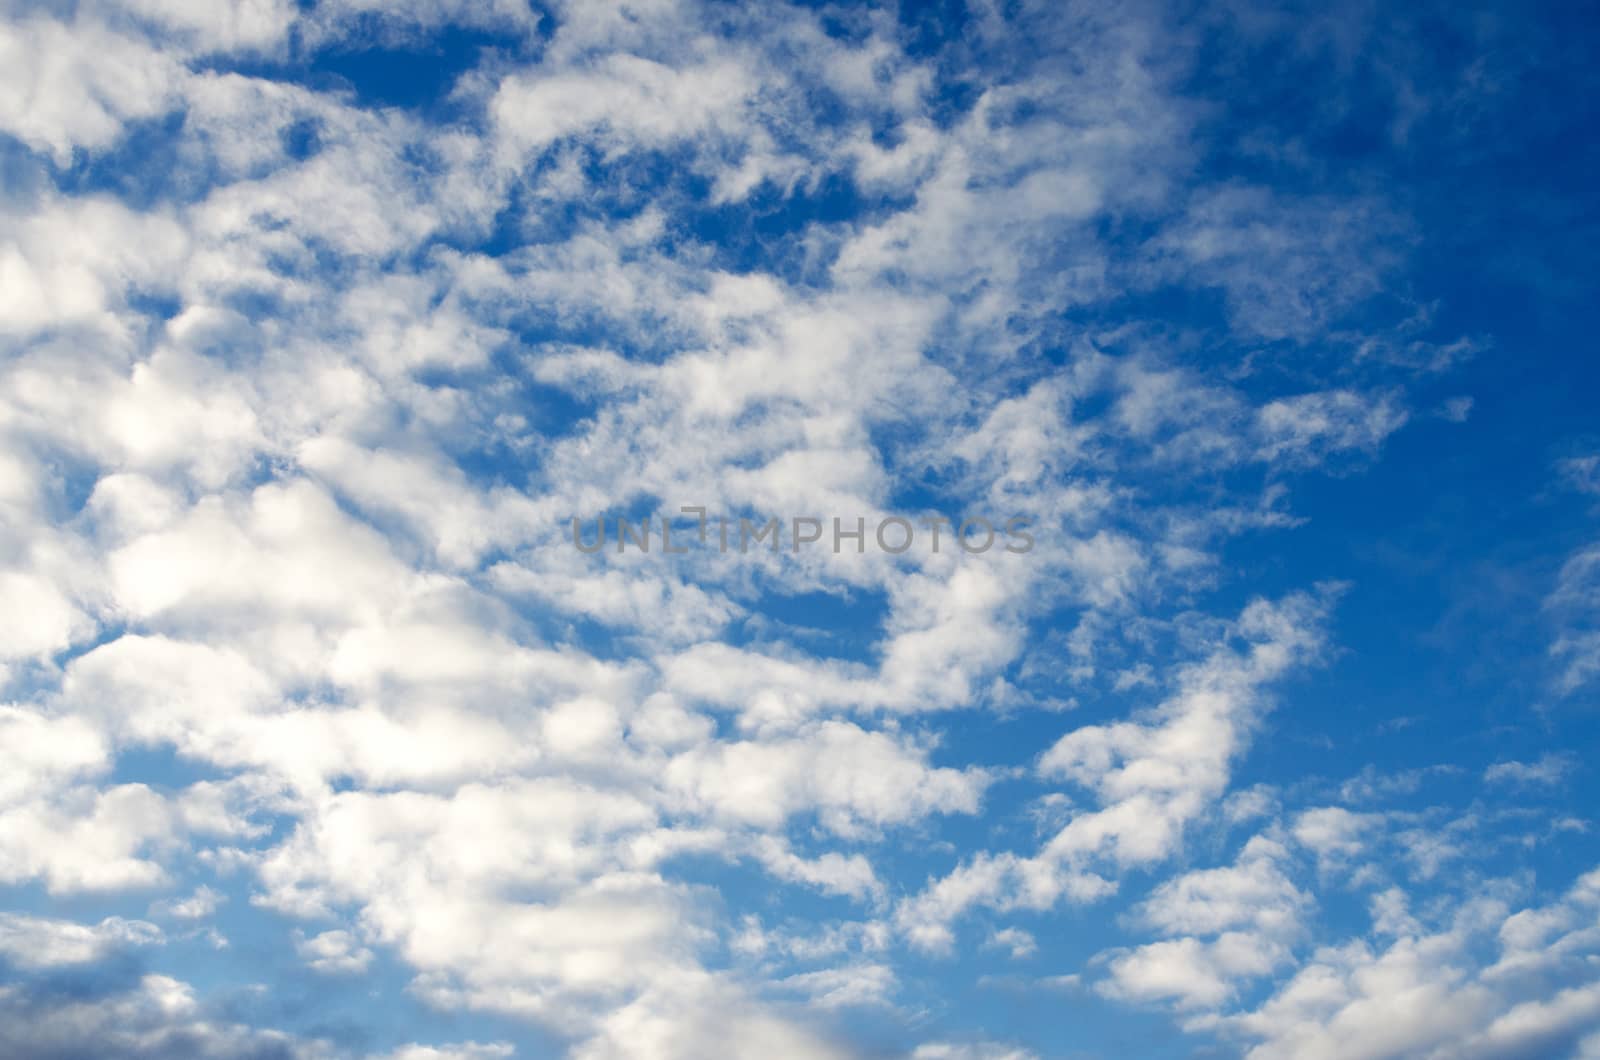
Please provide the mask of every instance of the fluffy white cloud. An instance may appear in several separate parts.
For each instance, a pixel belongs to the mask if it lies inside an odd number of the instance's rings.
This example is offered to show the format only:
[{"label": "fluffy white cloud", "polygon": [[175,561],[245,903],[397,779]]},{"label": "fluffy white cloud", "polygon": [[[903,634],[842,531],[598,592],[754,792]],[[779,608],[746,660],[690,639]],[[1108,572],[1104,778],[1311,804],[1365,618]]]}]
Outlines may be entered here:
[{"label": "fluffy white cloud", "polygon": [[1292,960],[1291,947],[1303,932],[1302,913],[1311,901],[1284,873],[1288,850],[1274,840],[1259,835],[1246,844],[1234,866],[1191,872],[1162,884],[1140,908],[1140,919],[1151,927],[1173,937],[1107,956],[1109,976],[1101,985],[1102,992],[1119,999],[1145,1001],[1168,1000],[1185,1008],[1214,1007],[1235,996],[1239,983],[1267,975]]},{"label": "fluffy white cloud", "polygon": [[[0,128],[28,144],[49,153],[60,167],[69,164],[74,148],[103,148],[122,134],[125,122],[153,117],[176,105],[185,70],[173,57],[147,42],[115,33],[89,15],[71,25],[37,16],[0,23],[0,63],[8,72],[0,98]],[[8,258],[5,288],[15,299],[17,272],[29,266],[23,258]]]},{"label": "fluffy white cloud", "polygon": [[1035,1054],[1026,1050],[993,1043],[965,1043],[936,1042],[922,1044],[912,1054],[913,1060],[1035,1060]]},{"label": "fluffy white cloud", "polygon": [[170,977],[150,974],[125,989],[85,996],[69,993],[32,997],[23,987],[9,986],[0,989],[0,1048],[12,1055],[62,1059],[86,1055],[113,1055],[152,1060],[179,1055],[201,1058],[265,1060],[287,1056],[299,1060],[312,1060],[329,1055],[327,1049],[314,1042],[304,1042],[282,1033],[255,1030],[236,1023],[210,1018],[188,984]]},{"label": "fluffy white cloud", "polygon": [[109,764],[109,749],[100,731],[84,719],[73,716],[53,716],[20,707],[0,707],[0,761],[5,764],[0,779],[0,807],[52,790],[79,775],[99,772]]},{"label": "fluffy white cloud", "polygon": [[[1320,950],[1285,984],[1255,1010],[1226,1018],[1225,1025],[1260,1041],[1246,1054],[1257,1060],[1278,1057],[1377,1057],[1394,1055],[1496,1057],[1569,1054],[1600,1022],[1600,989],[1593,976],[1595,877],[1591,872],[1554,904],[1509,913],[1503,901],[1488,897],[1466,900],[1452,910],[1447,926],[1432,932],[1404,932],[1385,948],[1375,949],[1362,939]],[[1483,963],[1474,957],[1478,942],[1498,937],[1498,958]],[[1541,975],[1563,985],[1544,993]]]},{"label": "fluffy white cloud", "polygon": [[177,836],[178,824],[172,804],[143,784],[122,784],[101,789],[79,787],[0,809],[0,880],[12,884],[40,878],[53,893],[112,890],[153,886],[166,880],[168,874],[152,854]]},{"label": "fluffy white cloud", "polygon": [[206,3],[195,0],[124,0],[122,6],[135,14],[179,35],[201,52],[275,49],[284,42],[295,13],[295,6],[287,0],[225,0],[215,3]]},{"label": "fluffy white cloud", "polygon": [[10,964],[25,969],[36,969],[95,962],[121,949],[162,942],[161,930],[148,922],[108,918],[95,925],[6,913],[0,915],[0,955]]},{"label": "fluffy white cloud", "polygon": [[349,931],[335,930],[321,933],[312,937],[298,939],[296,946],[297,952],[310,968],[320,973],[337,975],[358,974],[365,971],[373,959],[372,950],[360,945]]},{"label": "fluffy white cloud", "polygon": [[1555,685],[1563,693],[1571,693],[1586,685],[1600,674],[1600,631],[1592,627],[1600,620],[1600,546],[1589,546],[1570,556],[1560,570],[1555,588],[1545,601],[1545,607],[1561,621],[1563,628],[1550,649],[1551,657],[1560,668]]},{"label": "fluffy white cloud", "polygon": [[868,732],[846,722],[829,721],[780,741],[742,741],[696,748],[675,756],[666,766],[664,778],[669,790],[680,794],[688,807],[718,818],[773,827],[800,810],[815,811],[825,826],[840,834],[853,835],[863,828],[906,822],[933,812],[976,812],[985,779],[981,772],[966,773],[946,768],[928,768],[917,751],[882,733]]},{"label": "fluffy white cloud", "polygon": [[1577,768],[1578,764],[1574,756],[1568,753],[1551,752],[1532,762],[1509,760],[1493,763],[1485,770],[1484,779],[1491,783],[1504,783],[1518,785],[1558,785]]},{"label": "fluffy white cloud", "polygon": [[1259,600],[1246,608],[1231,631],[1248,643],[1245,652],[1220,644],[1209,657],[1184,667],[1175,678],[1176,694],[1144,718],[1108,726],[1083,726],[1064,735],[1038,759],[1043,776],[1067,778],[1093,791],[1100,808],[1077,811],[1030,857],[984,853],[900,906],[896,919],[916,945],[938,949],[951,943],[950,922],[973,906],[1047,908],[1063,894],[1081,902],[1105,896],[1116,885],[1096,872],[1147,865],[1171,855],[1181,843],[1186,826],[1220,799],[1228,783],[1230,766],[1265,708],[1265,684],[1314,657],[1322,641],[1318,626],[1324,603],[1307,596],[1273,605]]},{"label": "fluffy white cloud", "polygon": [[408,1045],[374,1060],[488,1060],[516,1055],[513,1048],[509,1043],[473,1043],[445,1046]]}]

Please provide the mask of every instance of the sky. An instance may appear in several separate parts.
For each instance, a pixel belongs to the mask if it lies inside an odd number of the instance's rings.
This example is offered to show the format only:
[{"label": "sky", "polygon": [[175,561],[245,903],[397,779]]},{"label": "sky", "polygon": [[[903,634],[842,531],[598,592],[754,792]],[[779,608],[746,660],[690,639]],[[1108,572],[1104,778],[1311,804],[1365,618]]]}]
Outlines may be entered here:
[{"label": "sky", "polygon": [[1274,1058],[1600,1058],[1600,399],[1599,16],[1577,4],[975,1],[893,5],[488,0],[5,0],[0,5],[0,1056],[31,1059],[478,1060]]}]

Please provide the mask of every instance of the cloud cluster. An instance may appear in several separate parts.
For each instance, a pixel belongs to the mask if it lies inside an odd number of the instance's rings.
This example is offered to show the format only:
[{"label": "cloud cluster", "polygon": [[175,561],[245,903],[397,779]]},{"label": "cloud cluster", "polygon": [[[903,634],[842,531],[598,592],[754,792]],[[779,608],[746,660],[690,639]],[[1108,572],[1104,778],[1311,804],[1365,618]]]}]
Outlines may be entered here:
[{"label": "cloud cluster", "polygon": [[[1370,305],[1403,258],[1405,218],[1373,195],[1306,194],[1208,177],[1185,49],[1150,11],[1089,5],[972,5],[963,32],[931,45],[887,11],[693,4],[324,3],[95,0],[60,11],[18,3],[0,19],[0,600],[0,886],[78,903],[136,897],[154,920],[0,916],[0,1052],[29,1055],[483,1058],[514,1054],[493,1021],[476,1042],[359,1044],[228,1013],[155,956],[247,916],[326,989],[385,975],[402,985],[384,1002],[531,1027],[577,1059],[869,1055],[851,1021],[879,1019],[913,1057],[1024,1059],[1024,1048],[925,1029],[902,965],[983,937],[1020,963],[1076,908],[1144,888],[1128,926],[1161,937],[1094,956],[1099,998],[1174,1005],[1193,1029],[1251,1040],[1259,1056],[1378,1056],[1399,1047],[1500,1055],[1589,1033],[1592,877],[1537,909],[1464,902],[1445,926],[1306,952],[1312,871],[1342,872],[1386,819],[1315,807],[1249,840],[1232,863],[1158,879],[1225,815],[1230,785],[1283,686],[1323,659],[1338,587],[1305,583],[1217,598],[1241,535],[1292,526],[1295,483],[1374,460],[1410,419],[1417,362],[1370,355],[1409,342],[1417,308]],[[566,539],[574,515],[676,509],[843,517],[1021,515],[1033,526],[1033,551],[584,553]],[[425,49],[439,36],[473,43],[426,106],[385,100],[376,73],[322,77],[317,63]],[[1054,816],[1031,841],[988,827],[1022,787]],[[1573,556],[1549,606],[1593,611],[1598,558]],[[1595,651],[1577,630],[1554,647],[1568,692],[1593,677]],[[1487,779],[1523,788],[1560,780],[1562,763],[1502,761]],[[1033,719],[1021,755],[962,734],[1018,715]],[[119,974],[78,991],[53,991],[50,970],[105,965]],[[1188,334],[1149,310],[1167,298],[1213,307]],[[1240,1008],[1241,984],[1282,976],[1270,1000]],[[1492,935],[1503,953],[1488,966],[1461,957]]]}]

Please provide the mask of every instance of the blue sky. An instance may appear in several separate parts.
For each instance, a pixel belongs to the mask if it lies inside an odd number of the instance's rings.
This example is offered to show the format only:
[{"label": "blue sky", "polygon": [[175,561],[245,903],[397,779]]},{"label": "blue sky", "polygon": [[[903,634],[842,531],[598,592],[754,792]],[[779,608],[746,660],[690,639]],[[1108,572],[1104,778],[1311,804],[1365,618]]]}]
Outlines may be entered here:
[{"label": "blue sky", "polygon": [[[1600,1057],[1600,845],[1596,838],[1600,561],[1596,20],[1573,5],[824,4],[83,0],[6,6],[0,18],[0,1045],[4,1056],[432,1060],[760,1057],[1003,1060],[1108,1057]],[[1028,551],[931,549],[929,519],[1027,521]],[[685,553],[616,551],[615,523],[668,515]],[[696,541],[686,504],[735,521],[733,549]],[[738,518],[780,521],[779,549],[737,549]],[[905,552],[875,548],[872,528],[902,518],[917,530]],[[574,548],[572,519],[612,527],[602,552]],[[830,548],[831,521],[862,519],[867,546]],[[794,519],[818,519],[823,542],[796,547]]]}]

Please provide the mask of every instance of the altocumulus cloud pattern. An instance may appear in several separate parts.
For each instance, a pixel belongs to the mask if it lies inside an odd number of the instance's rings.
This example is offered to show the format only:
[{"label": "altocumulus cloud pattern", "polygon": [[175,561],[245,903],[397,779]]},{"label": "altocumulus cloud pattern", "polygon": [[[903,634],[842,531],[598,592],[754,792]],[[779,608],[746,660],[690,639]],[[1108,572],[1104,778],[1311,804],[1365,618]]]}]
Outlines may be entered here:
[{"label": "altocumulus cloud pattern", "polygon": [[1581,4],[992,1],[897,5],[489,0],[6,0],[0,26],[0,1052],[3,1058],[1014,1060],[1247,1056],[1259,1060],[1600,1057],[1600,851],[1595,767],[1600,680],[1599,52],[1595,12]]}]

